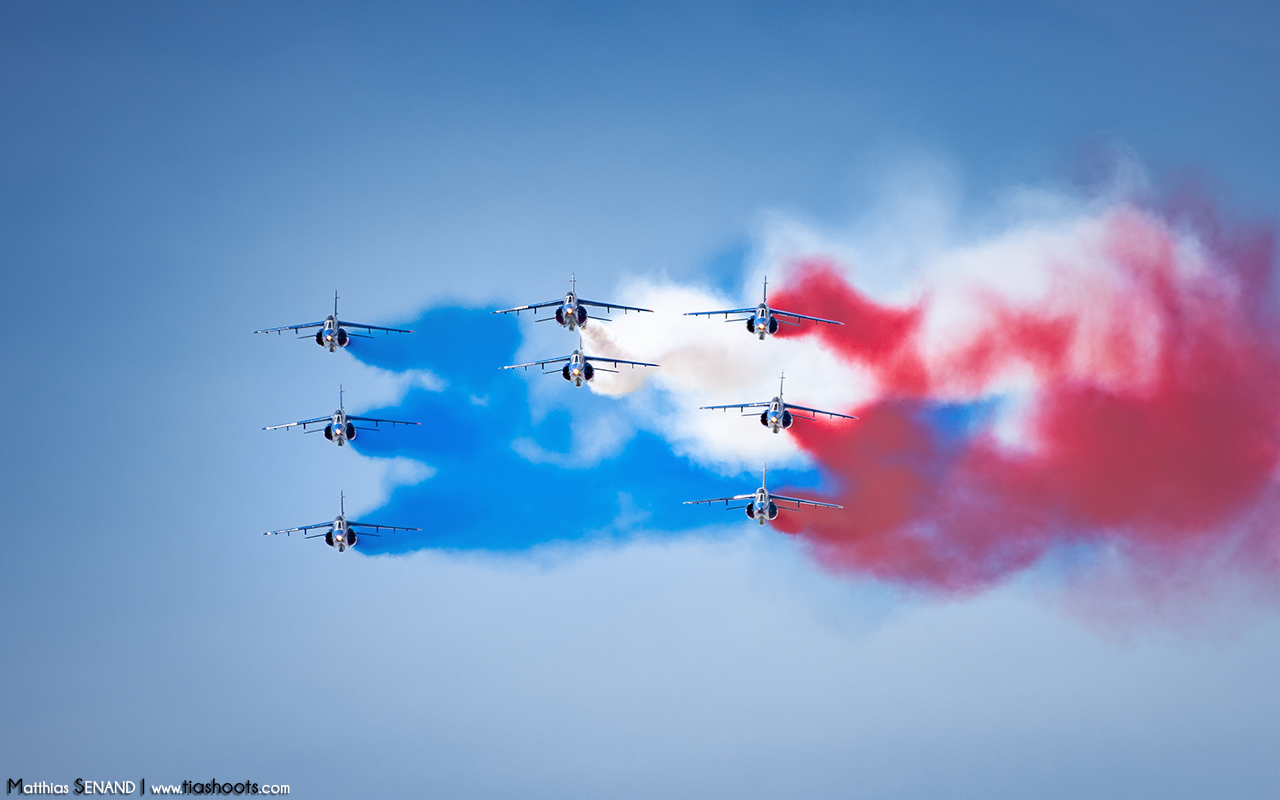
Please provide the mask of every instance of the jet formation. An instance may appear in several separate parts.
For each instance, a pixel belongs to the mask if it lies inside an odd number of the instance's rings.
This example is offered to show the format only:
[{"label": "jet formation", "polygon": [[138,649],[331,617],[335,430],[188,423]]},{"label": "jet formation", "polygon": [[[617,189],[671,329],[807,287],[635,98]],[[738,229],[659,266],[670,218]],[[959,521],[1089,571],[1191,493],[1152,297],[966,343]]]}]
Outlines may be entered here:
[{"label": "jet formation", "polygon": [[[578,347],[568,355],[500,367],[504,370],[541,367],[543,374],[558,374],[578,388],[593,380],[596,372],[617,373],[620,366],[659,368],[658,364],[587,353],[580,332],[593,320],[610,321],[609,316],[592,316],[587,307],[603,309],[606,314],[614,311],[652,313],[652,309],[583,299],[576,293],[576,275],[571,275],[569,291],[561,299],[493,311],[492,314],[509,314],[553,308],[553,313],[535,322],[555,321],[562,327],[579,334]],[[321,432],[340,447],[356,439],[359,431],[379,431],[381,425],[420,425],[416,422],[349,415],[345,412],[344,393],[340,386],[339,408],[330,415],[262,428],[269,431],[301,427],[305,433]],[[781,510],[806,507],[842,509],[837,504],[769,493],[765,468],[760,487],[754,493],[702,500],[686,501],[686,505],[725,503],[727,508],[744,508],[748,517],[762,525],[777,518]],[[340,492],[340,512],[334,521],[264,532],[264,536],[302,532],[305,538],[324,538],[325,543],[341,552],[356,545],[358,537],[381,535],[377,531],[421,531],[417,528],[350,521],[345,516],[345,494]],[[753,416],[761,408],[760,423],[776,434],[791,427],[796,419],[816,419],[820,416],[844,420],[858,420],[856,416],[783,402],[782,375],[777,396],[768,401],[706,406],[702,410],[741,410],[744,416]],[[341,320],[338,316],[338,293],[334,294],[334,312],[319,322],[256,330],[254,334],[317,329],[314,337],[308,333],[297,338],[314,338],[316,344],[332,352],[349,345],[353,337],[371,338],[374,331],[409,334],[413,331]],[[688,316],[724,315],[727,321],[745,321],[747,330],[761,340],[778,332],[780,324],[801,325],[800,320],[836,325],[844,323],[769,307],[766,277],[761,303],[753,308],[687,312]],[[728,505],[747,500],[743,506]]]},{"label": "jet formation", "polygon": [[[325,438],[341,447],[357,438],[358,432],[380,430],[380,425],[420,425],[412,421],[390,420],[352,415],[345,413],[344,392],[340,385],[340,406],[331,415],[263,428],[263,430],[277,430],[301,427],[306,434],[323,431]],[[254,334],[303,330],[318,328],[314,336],[298,336],[299,339],[313,338],[317,344],[332,353],[349,345],[352,337],[373,338],[372,331],[378,331],[411,334],[411,330],[392,328],[342,320],[338,316],[338,294],[335,290],[333,314],[318,322],[256,330]],[[331,522],[264,532],[264,536],[302,532],[305,538],[323,538],[326,544],[342,552],[356,545],[358,536],[381,536],[364,530],[357,535],[356,528],[393,531],[420,531],[420,528],[364,523],[347,520],[345,513],[345,494],[340,492],[340,514]],[[307,531],[327,528],[324,533],[308,535]],[[363,334],[349,332],[348,328],[368,332]],[[373,428],[355,423],[373,423]],[[309,425],[323,426],[308,431]]]}]

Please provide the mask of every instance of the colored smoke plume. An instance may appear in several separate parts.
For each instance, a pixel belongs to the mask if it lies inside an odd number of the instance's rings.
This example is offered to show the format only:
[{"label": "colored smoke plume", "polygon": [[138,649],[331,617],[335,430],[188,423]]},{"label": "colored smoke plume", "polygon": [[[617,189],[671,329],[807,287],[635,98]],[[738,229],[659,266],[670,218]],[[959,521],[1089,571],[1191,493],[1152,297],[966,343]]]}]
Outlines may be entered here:
[{"label": "colored smoke plume", "polygon": [[971,593],[1054,555],[1118,551],[1128,563],[1173,573],[1208,562],[1259,575],[1273,588],[1280,573],[1280,311],[1273,229],[1229,234],[1203,209],[1175,213],[1122,206],[1079,223],[1066,247],[1030,247],[1014,270],[958,269],[934,276],[912,303],[895,306],[870,300],[828,259],[799,260],[783,288],[770,298],[778,307],[845,321],[844,327],[814,325],[781,331],[783,337],[814,337],[850,365],[870,372],[877,387],[874,398],[856,408],[860,423],[796,425],[791,431],[802,448],[836,479],[840,512],[782,515],[779,528],[803,538],[829,567],[934,591]]}]

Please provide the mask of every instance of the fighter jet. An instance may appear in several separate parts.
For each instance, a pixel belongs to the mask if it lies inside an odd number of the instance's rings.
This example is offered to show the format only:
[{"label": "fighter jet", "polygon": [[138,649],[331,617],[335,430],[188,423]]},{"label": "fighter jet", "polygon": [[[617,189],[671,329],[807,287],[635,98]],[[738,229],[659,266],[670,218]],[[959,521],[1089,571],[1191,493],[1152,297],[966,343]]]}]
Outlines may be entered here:
[{"label": "fighter jet", "polygon": [[[581,299],[576,294],[576,275],[571,275],[571,289],[563,298],[542,303],[491,312],[495,314],[519,313],[525,310],[532,310],[536,313],[536,309],[555,307],[554,315],[535,320],[538,322],[554,320],[560,325],[572,331],[587,324],[589,315],[585,306],[603,307],[608,312],[618,308],[625,312],[632,311],[652,313],[652,309],[648,309]],[[607,322],[608,317],[598,317]]]},{"label": "fighter jet", "polygon": [[[338,295],[335,290],[335,304],[333,314],[318,322],[258,330],[254,334],[275,332],[279,334],[285,331],[294,331],[319,327],[314,336],[315,343],[334,353],[339,347],[346,348],[350,342],[350,337],[373,338],[372,335],[351,333],[346,328],[363,329],[370,334],[375,330],[402,333],[414,333],[410,330],[398,329],[345,321],[338,318]],[[308,335],[297,338],[313,338]]]},{"label": "fighter jet", "polygon": [[[356,439],[358,430],[378,430],[378,424],[385,423],[394,426],[399,424],[412,425],[419,425],[419,422],[390,420],[347,415],[344,408],[343,392],[340,385],[340,407],[330,416],[262,428],[262,430],[288,429],[300,425],[305,433],[313,433],[323,431],[325,438],[342,447],[347,441]],[[323,429],[306,430],[308,425],[326,423]],[[374,422],[375,428],[354,425],[357,422]]]},{"label": "fighter jet", "polygon": [[[382,525],[350,521],[345,518],[344,495],[340,495],[340,514],[332,521],[305,526],[266,532],[262,535],[277,535],[282,533],[288,535],[294,532],[304,532],[315,529],[328,528],[325,533],[305,535],[306,539],[323,537],[330,547],[336,547],[340,553],[357,544],[357,533],[354,528],[369,528],[376,530],[420,531],[420,528]],[[360,537],[369,536],[380,537],[378,533],[360,532]]]},{"label": "fighter jet", "polygon": [[556,370],[546,370],[545,366],[562,362],[567,362],[559,372],[565,380],[573,382],[575,386],[580,387],[586,382],[593,380],[596,371],[600,371],[618,373],[617,369],[592,366],[592,361],[612,363],[615,368],[620,364],[627,364],[632,366],[659,367],[657,364],[624,360],[609,357],[589,356],[585,354],[580,338],[579,348],[574,350],[570,356],[500,367],[503,369],[528,368],[532,366],[544,366],[543,374],[551,374]]},{"label": "fighter jet", "polygon": [[[727,508],[745,508],[747,517],[756,521],[761,525],[774,520],[785,506],[778,506],[778,502],[794,503],[797,511],[804,505],[839,509],[844,507],[839,505],[804,499],[772,494],[767,489],[767,467],[762,477],[762,486],[753,493],[727,497],[685,502],[684,504],[706,504],[725,502]],[[728,506],[730,502],[748,500],[745,506]]]},{"label": "fighter jet", "polygon": [[[701,407],[701,410],[716,410],[765,408],[759,418],[762,425],[770,429],[776,434],[782,429],[787,429],[791,427],[796,416],[791,411],[809,412],[811,416],[799,415],[799,418],[817,419],[815,415],[822,414],[833,418],[852,419],[860,419],[855,416],[825,411],[786,403],[782,400],[783,395],[782,386],[785,379],[785,372],[780,376],[780,386],[778,395],[770,401],[762,402]],[[743,416],[754,416],[754,413],[744,413]]]},{"label": "fighter jet", "polygon": [[[768,334],[777,334],[780,322],[797,326],[801,323],[784,318],[788,317],[830,324],[843,325],[841,322],[770,308],[767,302],[767,277],[764,282],[764,293],[762,301],[757,307],[726,310],[691,312],[685,314],[690,316],[724,314],[727,322],[745,321],[747,330],[758,335],[759,340],[764,340]],[[736,317],[731,320],[727,317],[732,314],[748,314],[748,317]]]}]

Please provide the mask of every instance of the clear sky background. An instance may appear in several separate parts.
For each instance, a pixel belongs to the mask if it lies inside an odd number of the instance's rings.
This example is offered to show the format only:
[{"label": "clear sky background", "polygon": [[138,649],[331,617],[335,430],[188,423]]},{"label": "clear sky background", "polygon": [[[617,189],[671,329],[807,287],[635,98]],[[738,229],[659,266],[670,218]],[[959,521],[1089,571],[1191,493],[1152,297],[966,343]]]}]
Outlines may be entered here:
[{"label": "clear sky background", "polygon": [[[576,271],[585,295],[611,299],[637,280],[666,280],[753,301],[752,257],[782,217],[822,231],[896,230],[943,215],[962,234],[999,227],[1003,198],[1020,187],[1078,192],[1118,161],[1137,165],[1157,189],[1195,180],[1231,218],[1269,226],[1280,214],[1280,12],[1273,3],[670,4],[4,4],[0,9],[0,259],[5,283],[4,642],[0,763],[13,779],[245,780],[291,784],[294,796],[583,797],[1266,797],[1279,795],[1280,618],[1274,605],[1221,590],[1202,614],[1149,614],[1064,592],[1036,571],[971,596],[938,598],[825,571],[792,539],[713,511],[673,512],[669,500],[732,489],[755,478],[689,461],[643,430],[578,461],[536,463],[507,444],[525,436],[565,453],[591,419],[625,426],[629,405],[494,370],[502,358],[559,354],[570,334],[518,326],[483,310],[553,298]],[[410,554],[376,558],[259,532],[331,518],[342,490],[357,513],[427,529]],[[439,413],[418,430],[388,434],[356,452],[260,427],[329,413],[341,382],[353,407]],[[250,330],[322,318],[338,288],[344,316],[377,324],[409,324],[418,334],[342,355]],[[819,486],[824,476],[798,463],[790,479]]]}]

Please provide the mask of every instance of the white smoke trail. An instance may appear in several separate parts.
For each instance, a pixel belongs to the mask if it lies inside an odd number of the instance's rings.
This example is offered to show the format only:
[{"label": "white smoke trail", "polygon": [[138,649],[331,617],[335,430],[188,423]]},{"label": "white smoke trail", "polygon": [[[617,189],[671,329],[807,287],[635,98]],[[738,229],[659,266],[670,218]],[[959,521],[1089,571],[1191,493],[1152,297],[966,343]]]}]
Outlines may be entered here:
[{"label": "white smoke trail", "polygon": [[727,298],[702,288],[638,280],[619,288],[627,303],[655,309],[653,314],[615,314],[612,322],[589,322],[582,336],[589,355],[659,363],[657,368],[619,366],[619,374],[598,373],[591,390],[608,397],[626,397],[646,428],[659,432],[669,440],[677,453],[728,472],[759,469],[762,464],[802,466],[808,462],[786,434],[767,434],[753,415],[745,420],[738,411],[703,411],[701,406],[768,401],[778,393],[780,375],[786,371],[785,397],[793,403],[837,411],[853,408],[874,395],[874,387],[866,373],[843,363],[813,339],[758,339],[740,322],[725,323],[722,317],[689,317],[684,312],[752,306],[754,302]]}]

